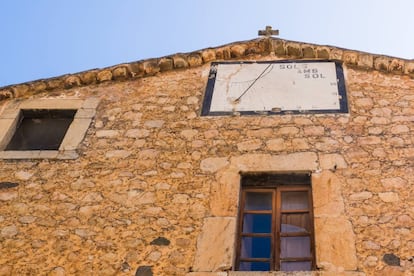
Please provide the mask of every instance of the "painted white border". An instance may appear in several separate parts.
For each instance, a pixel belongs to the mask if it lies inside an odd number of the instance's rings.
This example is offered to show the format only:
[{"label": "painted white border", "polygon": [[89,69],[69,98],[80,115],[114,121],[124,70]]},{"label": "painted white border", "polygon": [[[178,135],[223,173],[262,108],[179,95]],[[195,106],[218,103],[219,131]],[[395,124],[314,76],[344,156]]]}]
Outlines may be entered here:
[{"label": "painted white border", "polygon": [[[0,159],[74,159],[78,158],[78,154],[76,150],[83,139],[96,112],[99,102],[99,98],[88,98],[84,100],[80,99],[32,99],[12,102],[8,105],[0,116]],[[69,127],[63,140],[58,150],[41,150],[19,151],[6,151],[4,150],[15,132],[21,109],[76,109],[77,111],[73,121]]]}]

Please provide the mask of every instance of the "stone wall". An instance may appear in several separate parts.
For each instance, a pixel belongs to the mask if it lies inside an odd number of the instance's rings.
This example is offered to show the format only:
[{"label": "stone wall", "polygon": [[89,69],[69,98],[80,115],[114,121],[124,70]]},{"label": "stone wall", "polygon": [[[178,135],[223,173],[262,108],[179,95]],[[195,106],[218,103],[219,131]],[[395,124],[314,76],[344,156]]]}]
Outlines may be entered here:
[{"label": "stone wall", "polygon": [[[189,275],[194,276],[261,275],[257,273],[230,272],[234,256],[233,250],[240,171],[277,171],[311,169],[315,212],[315,229],[318,272],[299,274],[304,275],[407,275],[414,272],[414,196],[413,181],[414,141],[410,133],[414,127],[414,81],[406,75],[385,73],[369,69],[345,67],[350,114],[200,117],[200,110],[210,65],[206,64],[198,67],[163,72],[147,77],[120,82],[96,83],[86,86],[37,93],[34,98],[101,98],[95,117],[78,151],[80,157],[75,160],[0,160],[0,182],[9,182],[15,185],[3,185],[0,190],[0,275],[136,275]],[[4,100],[1,109],[9,103]],[[265,60],[276,58],[268,55]]]}]

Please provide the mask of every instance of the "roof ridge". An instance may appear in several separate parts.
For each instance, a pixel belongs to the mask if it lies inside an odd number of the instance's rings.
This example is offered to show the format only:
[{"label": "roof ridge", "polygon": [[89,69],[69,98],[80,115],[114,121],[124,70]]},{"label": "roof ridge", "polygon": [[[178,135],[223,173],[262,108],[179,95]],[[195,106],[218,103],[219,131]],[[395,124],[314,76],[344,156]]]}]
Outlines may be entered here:
[{"label": "roof ridge", "polygon": [[98,69],[93,69],[71,74],[67,74],[55,77],[0,87],[0,101],[44,92],[103,83],[111,81],[120,81],[151,76],[161,72],[200,66],[213,61],[231,60],[245,58],[263,57],[268,56],[295,59],[322,59],[339,60],[351,67],[363,69],[369,69],[414,77],[414,60],[405,59],[369,53],[332,46],[293,41],[272,37],[264,37],[243,41],[235,42],[215,47],[206,48],[187,53],[178,53],[162,57],[145,59]]}]

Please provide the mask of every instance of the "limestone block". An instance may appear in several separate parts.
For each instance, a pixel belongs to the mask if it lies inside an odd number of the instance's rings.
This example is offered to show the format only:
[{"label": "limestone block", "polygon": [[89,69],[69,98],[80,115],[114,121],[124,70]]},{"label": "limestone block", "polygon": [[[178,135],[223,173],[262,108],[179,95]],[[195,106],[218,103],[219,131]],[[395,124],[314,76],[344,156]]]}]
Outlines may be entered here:
[{"label": "limestone block", "polygon": [[272,139],[267,141],[266,144],[267,148],[272,151],[281,151],[285,149],[286,147],[285,142],[283,138],[275,138],[277,139]]},{"label": "limestone block", "polygon": [[18,197],[18,192],[16,191],[1,191],[0,194],[0,201],[7,201],[15,199]]},{"label": "limestone block", "polygon": [[358,53],[353,51],[347,51],[343,53],[343,59],[346,64],[353,65],[357,65],[358,61]]},{"label": "limestone block", "polygon": [[204,62],[208,62],[213,60],[216,59],[216,52],[212,49],[208,49],[201,52],[201,54],[202,58]]},{"label": "limestone block", "polygon": [[397,59],[395,58],[391,60],[389,66],[389,71],[394,72],[403,72],[404,70],[404,66],[405,64],[403,60]]},{"label": "limestone block", "polygon": [[355,101],[355,106],[359,107],[363,107],[368,108],[373,106],[373,104],[374,104],[372,99],[370,98],[360,98],[356,100]]},{"label": "limestone block", "polygon": [[241,57],[245,54],[245,50],[246,50],[244,45],[235,45],[230,48],[231,54],[231,56],[237,58],[237,57]]},{"label": "limestone block", "polygon": [[306,150],[310,147],[306,139],[299,138],[295,138],[291,140],[292,148],[296,150]]},{"label": "limestone block", "polygon": [[189,66],[189,65],[186,58],[184,56],[176,55],[177,56],[173,56],[173,62],[174,68],[185,68]]},{"label": "limestone block", "polygon": [[96,136],[99,138],[114,138],[119,136],[120,135],[120,131],[118,130],[100,130],[96,132]]},{"label": "limestone block", "polygon": [[149,120],[144,123],[145,126],[149,128],[160,128],[164,125],[165,121],[163,120]]},{"label": "limestone block", "polygon": [[216,177],[219,179],[211,184],[211,190],[210,211],[213,216],[236,216],[239,197],[240,185],[240,176],[237,170],[225,170]]},{"label": "limestone block", "polygon": [[95,82],[96,80],[96,72],[94,71],[89,71],[79,75],[83,84],[91,84]]},{"label": "limestone block", "polygon": [[112,72],[108,70],[103,70],[98,73],[96,77],[99,82],[103,82],[108,81],[112,79]]},{"label": "limestone block", "polygon": [[192,67],[199,66],[203,64],[203,62],[202,57],[198,54],[193,54],[189,56],[187,57],[189,58],[187,58],[189,66]]},{"label": "limestone block", "polygon": [[317,266],[321,263],[327,263],[337,268],[341,267],[345,270],[357,270],[357,261],[355,243],[355,236],[352,225],[345,217],[330,217],[328,218],[315,218],[314,224],[315,226],[315,238],[316,248]]},{"label": "limestone block", "polygon": [[364,200],[369,199],[372,197],[372,193],[367,191],[362,191],[364,192],[355,193],[350,195],[349,199],[355,201],[360,201]]},{"label": "limestone block", "polygon": [[145,74],[149,75],[153,75],[159,72],[160,71],[160,67],[157,60],[155,59],[151,60],[150,60],[143,62],[143,69],[145,73]]},{"label": "limestone block", "polygon": [[304,134],[307,136],[323,136],[325,132],[325,128],[322,126],[309,126],[304,128]]},{"label": "limestone block", "polygon": [[343,198],[341,193],[341,189],[342,185],[343,185],[335,174],[329,171],[325,171],[319,174],[312,174],[312,193],[313,197],[314,217],[338,217],[343,215],[344,209],[344,205]]},{"label": "limestone block", "polygon": [[191,141],[198,133],[198,131],[196,130],[191,129],[188,129],[181,131],[181,133],[180,133],[182,137],[183,137],[187,140]]},{"label": "limestone block", "polygon": [[383,71],[388,71],[391,61],[392,60],[388,57],[383,56],[379,56],[374,59],[374,67],[376,70]]},{"label": "limestone block", "polygon": [[363,68],[372,68],[373,66],[373,56],[369,54],[360,54],[358,60],[358,66],[362,67]]},{"label": "limestone block", "polygon": [[1,237],[6,238],[11,238],[18,234],[19,232],[18,228],[14,225],[10,225],[12,226],[8,226],[1,228],[0,235]]},{"label": "limestone block", "polygon": [[19,171],[15,173],[15,175],[16,179],[23,180],[23,181],[28,180],[33,176],[33,173],[26,171]]},{"label": "limestone block", "polygon": [[305,170],[313,171],[318,168],[317,157],[316,153],[310,152],[298,152],[300,153],[282,154],[277,155],[263,154],[246,154],[239,156],[231,158],[231,164],[235,167],[241,171],[248,171],[250,172],[257,171],[261,172],[266,171],[307,171]]},{"label": "limestone block", "polygon": [[212,173],[217,171],[229,164],[229,162],[227,158],[223,157],[222,158],[216,157],[210,157],[212,158],[208,158],[201,161],[200,166],[201,170],[205,172],[210,172]]},{"label": "limestone block", "polygon": [[105,153],[105,157],[108,158],[126,158],[131,155],[132,152],[127,150],[113,150]]},{"label": "limestone block", "polygon": [[399,201],[399,197],[397,193],[393,192],[386,192],[382,193],[379,193],[378,195],[382,201],[387,202],[394,202]]},{"label": "limestone block", "polygon": [[112,72],[114,79],[126,79],[129,75],[129,74],[128,70],[126,66],[117,66]]},{"label": "limestone block", "polygon": [[254,140],[250,140],[242,142],[237,144],[237,147],[239,151],[250,151],[259,149],[262,145],[262,143],[260,139],[252,139]]},{"label": "limestone block", "polygon": [[339,154],[321,154],[320,157],[320,165],[321,169],[326,170],[324,169],[329,169],[333,170],[338,169],[343,169],[347,168],[347,164],[343,156]]},{"label": "limestone block", "polygon": [[231,269],[233,260],[233,256],[235,241],[236,219],[232,217],[215,217],[211,218],[206,218],[200,235],[197,240],[197,247],[194,261],[193,270],[197,272],[206,271],[223,271]]},{"label": "limestone block", "polygon": [[405,67],[404,72],[406,74],[413,74],[414,72],[414,61],[406,61],[405,64],[404,69]]},{"label": "limestone block", "polygon": [[300,43],[292,42],[288,42],[290,43],[286,43],[287,55],[295,57],[301,57],[303,56],[301,44]]},{"label": "limestone block", "polygon": [[171,58],[162,58],[159,60],[159,64],[160,70],[161,72],[171,70],[173,69],[173,62]]},{"label": "limestone block", "polygon": [[148,137],[150,135],[150,131],[145,129],[131,129],[126,132],[125,136],[131,138],[141,138]]},{"label": "limestone block", "polygon": [[320,46],[316,48],[317,57],[320,58],[325,59],[329,59],[331,49],[328,47]]},{"label": "limestone block", "polygon": [[406,187],[406,186],[408,183],[408,181],[407,180],[402,178],[403,177],[392,177],[390,178],[386,178],[381,180],[381,184],[386,188],[391,190],[396,189],[400,189]]}]

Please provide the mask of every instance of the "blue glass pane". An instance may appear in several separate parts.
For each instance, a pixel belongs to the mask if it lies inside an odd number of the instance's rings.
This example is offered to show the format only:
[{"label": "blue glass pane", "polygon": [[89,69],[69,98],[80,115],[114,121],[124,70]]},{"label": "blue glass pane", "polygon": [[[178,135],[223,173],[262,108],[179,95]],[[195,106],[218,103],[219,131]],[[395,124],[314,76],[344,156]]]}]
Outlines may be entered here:
[{"label": "blue glass pane", "polygon": [[261,192],[246,192],[245,203],[245,210],[271,210],[272,208],[272,193],[270,192],[265,192],[267,193]]},{"label": "blue glass pane", "polygon": [[272,215],[270,214],[245,214],[243,220],[243,233],[271,233],[272,225]]},{"label": "blue glass pane", "polygon": [[271,254],[271,238],[269,237],[242,237],[241,252],[241,257],[244,258],[270,258]]},{"label": "blue glass pane", "polygon": [[301,262],[281,262],[281,271],[310,271],[311,269],[311,262],[309,261],[303,261]]},{"label": "blue glass pane", "polygon": [[242,271],[270,271],[270,263],[260,262],[241,262],[240,265],[239,270]]}]

